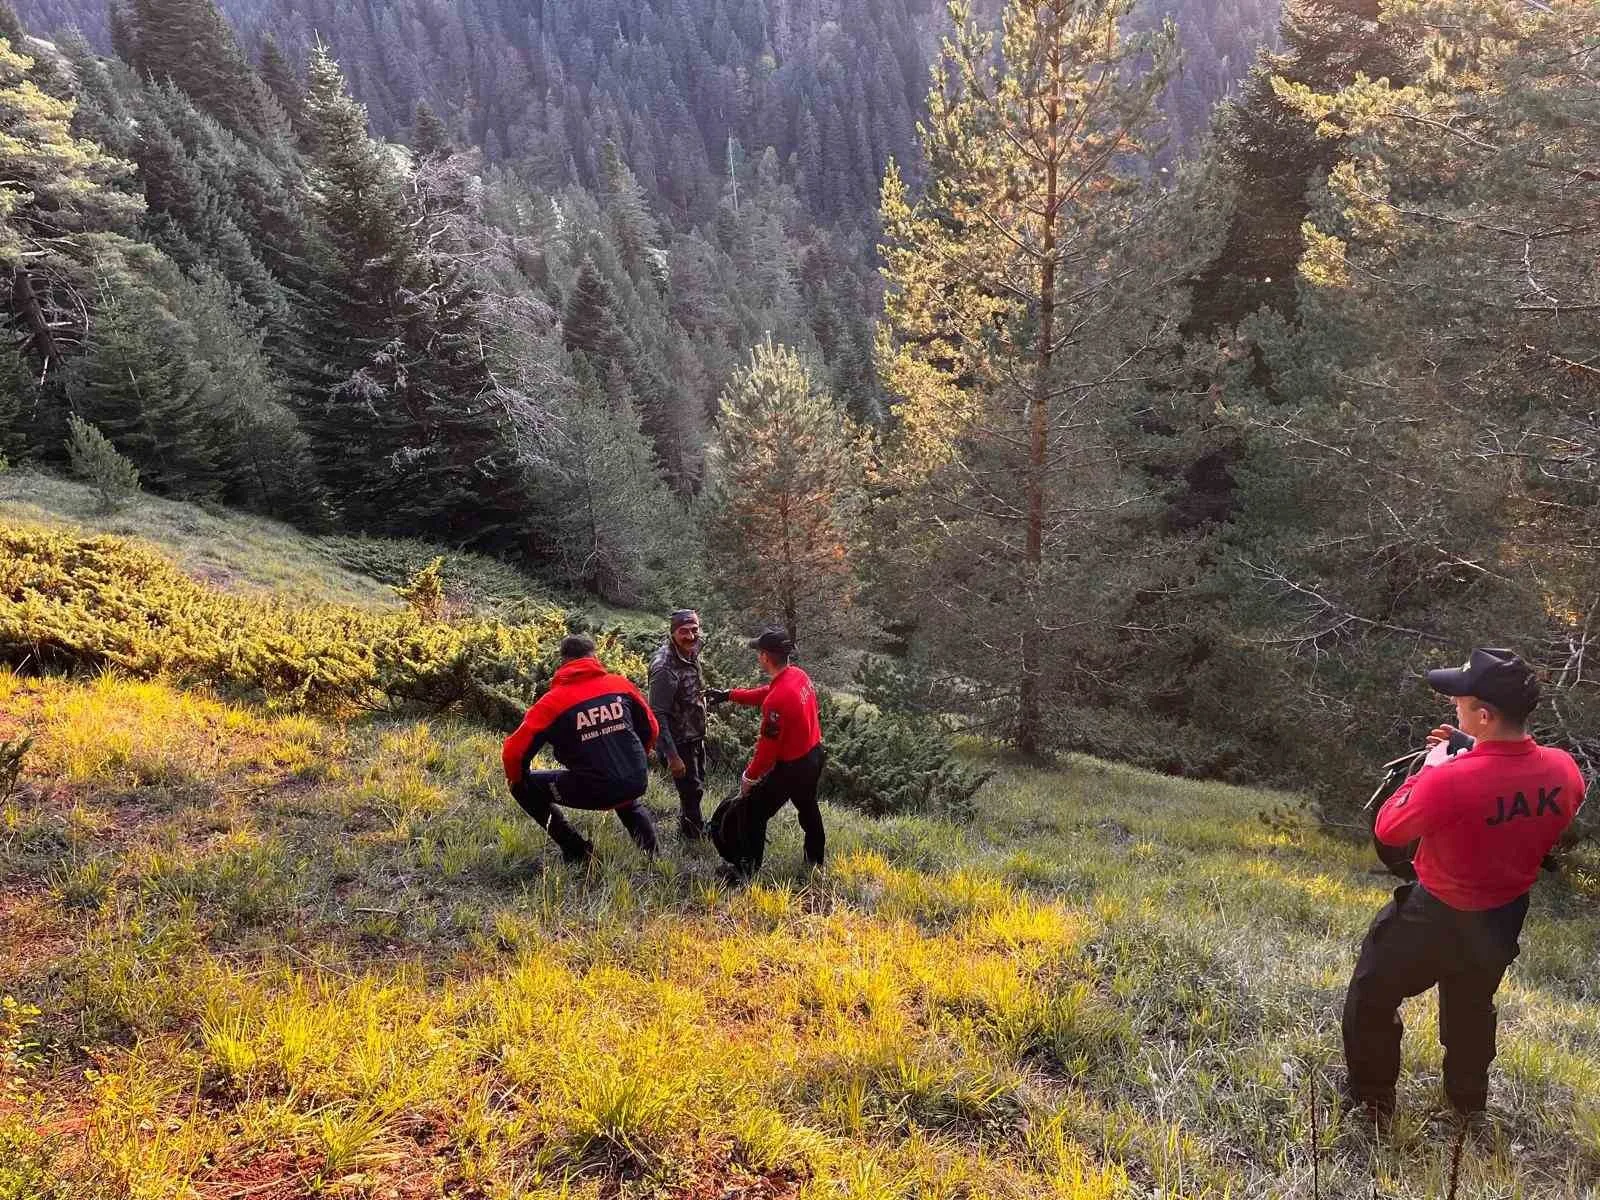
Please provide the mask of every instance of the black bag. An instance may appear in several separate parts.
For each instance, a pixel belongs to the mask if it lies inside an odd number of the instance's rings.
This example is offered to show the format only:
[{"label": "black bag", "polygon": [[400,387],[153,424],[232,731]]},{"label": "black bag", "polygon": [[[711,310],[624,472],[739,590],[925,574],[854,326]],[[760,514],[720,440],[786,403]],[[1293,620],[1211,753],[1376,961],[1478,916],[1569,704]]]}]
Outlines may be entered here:
[{"label": "black bag", "polygon": [[707,823],[707,831],[713,846],[725,861],[740,868],[750,857],[747,851],[754,824],[749,798],[735,793],[720,802]]},{"label": "black bag", "polygon": [[[1379,840],[1376,834],[1376,822],[1382,803],[1398,789],[1404,781],[1421,769],[1430,748],[1426,747],[1409,752],[1384,764],[1384,777],[1365,806],[1369,817],[1369,832],[1376,853],[1390,873],[1404,880],[1413,881],[1417,878],[1413,862],[1418,846],[1416,841],[1404,846],[1388,845]],[[1449,745],[1452,755],[1471,748],[1476,743],[1469,735],[1456,731],[1450,735]]]}]

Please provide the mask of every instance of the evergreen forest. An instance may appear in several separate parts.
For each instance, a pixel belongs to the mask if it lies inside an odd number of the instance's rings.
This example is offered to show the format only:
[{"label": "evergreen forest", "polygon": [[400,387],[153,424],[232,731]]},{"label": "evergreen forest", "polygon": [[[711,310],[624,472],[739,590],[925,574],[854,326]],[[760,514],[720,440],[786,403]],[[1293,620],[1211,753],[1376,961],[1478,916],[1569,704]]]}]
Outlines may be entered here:
[{"label": "evergreen forest", "polygon": [[849,687],[889,713],[936,714],[1034,757],[1079,750],[1187,776],[1308,786],[1337,813],[1363,794],[1372,765],[1417,742],[1437,717],[1418,675],[1480,644],[1513,644],[1541,667],[1550,693],[1540,728],[1592,765],[1600,747],[1600,667],[1587,658],[1600,600],[1600,11],[1580,0],[1046,0],[1037,6],[915,0],[403,0],[390,4],[282,0],[37,0],[0,11],[0,442],[6,461],[91,479],[109,509],[138,492],[276,517],[311,533],[409,538],[498,558],[570,592],[628,608],[701,604],[731,627],[781,620]]}]

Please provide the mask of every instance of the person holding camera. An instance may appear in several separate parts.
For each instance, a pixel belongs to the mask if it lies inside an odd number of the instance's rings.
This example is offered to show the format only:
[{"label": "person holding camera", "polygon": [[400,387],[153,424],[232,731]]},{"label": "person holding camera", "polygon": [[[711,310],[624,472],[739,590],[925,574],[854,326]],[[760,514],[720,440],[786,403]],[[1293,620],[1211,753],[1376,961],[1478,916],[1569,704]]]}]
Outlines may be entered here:
[{"label": "person holding camera", "polygon": [[[1394,1110],[1403,1028],[1398,1012],[1402,1002],[1437,985],[1446,1097],[1457,1112],[1470,1116],[1486,1109],[1489,1067],[1496,1053],[1494,995],[1520,948],[1519,938],[1542,861],[1570,825],[1584,799],[1585,783],[1573,758],[1561,749],[1537,745],[1526,725],[1540,698],[1533,670],[1510,649],[1478,648],[1462,667],[1427,671],[1429,686],[1454,700],[1457,722],[1432,731],[1427,763],[1386,800],[1376,819],[1376,837],[1389,846],[1417,843],[1414,883],[1403,884],[1374,919],[1362,944],[1345,999],[1342,1022],[1347,1103],[1385,1120]],[[1449,755],[1452,735],[1473,738],[1471,748]]]},{"label": "person holding camera", "polygon": [[826,836],[816,796],[824,762],[816,691],[807,674],[791,661],[796,649],[785,629],[774,627],[766,630],[748,644],[757,651],[758,662],[770,681],[764,687],[707,692],[712,703],[730,702],[762,709],[756,749],[740,780],[740,798],[748,806],[750,817],[735,869],[747,878],[758,870],[764,857],[766,823],[787,803],[793,803],[803,832],[805,861],[815,870],[823,866]]},{"label": "person holding camera", "polygon": [[[560,644],[561,665],[552,678],[550,689],[529,710],[520,726],[502,745],[503,768],[517,803],[557,842],[567,863],[584,863],[592,856],[594,846],[567,822],[557,805],[581,810],[614,811],[636,845],[647,854],[655,854],[656,837],[648,809],[642,802],[648,783],[648,756],[658,737],[657,721],[637,688],[627,678],[607,672],[596,656],[595,642],[584,635],[572,635]],[[563,770],[529,770],[532,757],[548,745]]]},{"label": "person holding camera", "polygon": [[707,720],[705,688],[701,659],[702,631],[699,617],[695,610],[681,609],[670,614],[668,639],[649,661],[648,699],[661,730],[656,753],[672,775],[680,802],[679,831],[684,841],[706,837],[701,805],[704,791],[706,764],[705,739]]}]

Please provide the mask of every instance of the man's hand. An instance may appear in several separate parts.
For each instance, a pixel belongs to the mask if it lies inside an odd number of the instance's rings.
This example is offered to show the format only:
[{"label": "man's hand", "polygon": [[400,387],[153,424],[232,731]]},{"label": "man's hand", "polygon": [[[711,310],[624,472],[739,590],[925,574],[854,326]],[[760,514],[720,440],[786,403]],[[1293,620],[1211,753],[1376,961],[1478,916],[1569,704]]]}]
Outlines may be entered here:
[{"label": "man's hand", "polygon": [[706,689],[705,696],[708,704],[715,706],[728,702],[730,699],[730,691],[721,689]]},{"label": "man's hand", "polygon": [[754,784],[749,778],[741,775],[740,792],[740,798],[747,798],[753,788]]},{"label": "man's hand", "polygon": [[1426,744],[1430,749],[1441,742],[1448,741],[1451,736],[1459,731],[1449,724],[1444,724],[1431,731],[1426,737]]},{"label": "man's hand", "polygon": [[674,779],[680,779],[684,777],[687,769],[685,764],[681,757],[676,754],[668,756],[667,765]]}]

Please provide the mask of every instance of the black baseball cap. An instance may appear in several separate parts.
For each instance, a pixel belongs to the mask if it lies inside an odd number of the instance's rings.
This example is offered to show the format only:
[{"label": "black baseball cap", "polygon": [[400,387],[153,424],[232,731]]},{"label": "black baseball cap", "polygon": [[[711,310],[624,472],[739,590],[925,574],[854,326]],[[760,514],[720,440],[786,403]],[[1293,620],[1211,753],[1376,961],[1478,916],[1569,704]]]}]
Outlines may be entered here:
[{"label": "black baseball cap", "polygon": [[781,627],[774,626],[766,629],[748,643],[750,648],[786,656],[792,655],[795,647],[786,630]]},{"label": "black baseball cap", "polygon": [[693,609],[679,609],[672,612],[669,617],[670,627],[674,632],[683,626],[692,623],[698,625],[699,619],[697,611]]},{"label": "black baseball cap", "polygon": [[1535,709],[1540,697],[1540,687],[1535,673],[1521,657],[1511,650],[1502,648],[1478,648],[1473,650],[1467,662],[1460,667],[1428,670],[1426,680],[1434,690],[1452,697],[1469,696],[1483,701],[1514,720],[1523,720]]}]

